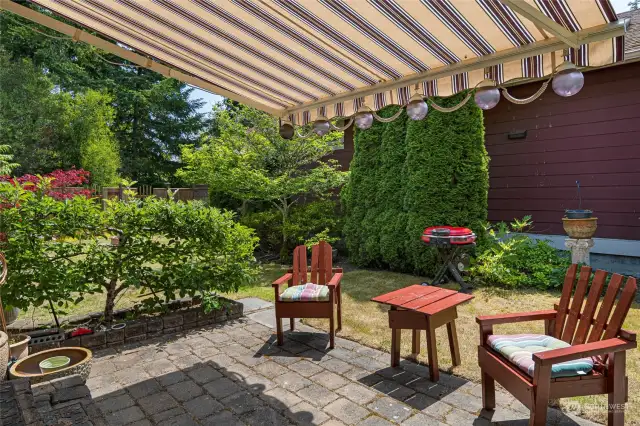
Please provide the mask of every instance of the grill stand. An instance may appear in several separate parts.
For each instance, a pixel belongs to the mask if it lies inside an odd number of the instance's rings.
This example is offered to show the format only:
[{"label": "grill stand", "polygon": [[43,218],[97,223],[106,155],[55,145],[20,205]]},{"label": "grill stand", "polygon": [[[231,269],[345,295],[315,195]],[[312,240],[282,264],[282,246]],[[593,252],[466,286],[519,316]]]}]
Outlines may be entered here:
[{"label": "grill stand", "polygon": [[437,245],[439,259],[442,263],[442,265],[436,274],[431,284],[423,283],[423,285],[431,285],[436,286],[441,285],[448,273],[454,281],[458,283],[461,288],[460,292],[465,293],[471,293],[472,287],[467,285],[456,266],[452,262],[460,252],[463,245],[457,245],[452,247]]}]

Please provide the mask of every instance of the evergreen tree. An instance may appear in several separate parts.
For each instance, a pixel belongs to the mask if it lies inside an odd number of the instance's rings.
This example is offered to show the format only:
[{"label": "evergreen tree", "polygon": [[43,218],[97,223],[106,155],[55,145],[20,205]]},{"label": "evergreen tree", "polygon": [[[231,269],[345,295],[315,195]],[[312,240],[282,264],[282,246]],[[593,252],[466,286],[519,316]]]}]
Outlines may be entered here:
[{"label": "evergreen tree", "polygon": [[[165,77],[152,71],[132,66],[119,66],[106,62],[127,63],[122,59],[84,43],[76,43],[49,29],[3,11],[0,24],[0,45],[7,53],[12,64],[28,58],[36,69],[47,77],[57,91],[75,94],[91,89],[107,92],[112,98],[115,115],[111,129],[115,135],[122,159],[121,172],[126,176],[142,183],[150,184],[168,181],[175,184],[174,174],[180,165],[180,144],[198,144],[200,134],[206,127],[206,116],[198,111],[204,102],[190,99],[193,90],[183,83]],[[37,169],[41,163],[20,163],[27,169]],[[75,161],[80,161],[79,146],[75,143]],[[30,28],[52,35],[54,39],[35,32]],[[48,12],[28,3],[42,14]],[[56,19],[65,20],[54,15],[49,15]],[[48,153],[55,154],[55,148]],[[62,157],[59,153],[53,157]]]},{"label": "evergreen tree", "polygon": [[[342,195],[346,209],[344,233],[351,260],[360,266],[380,266],[423,274],[433,273],[436,262],[435,251],[422,243],[420,237],[425,227],[439,225],[468,226],[481,235],[487,212],[488,180],[488,158],[484,145],[484,130],[481,110],[471,102],[455,112],[446,114],[432,109],[424,120],[416,121],[408,120],[405,113],[390,123],[377,122],[368,130],[356,132],[354,157],[351,164],[349,182]],[[444,106],[457,105],[467,94],[459,94],[449,98],[436,100]],[[381,111],[381,115],[388,116],[398,110],[394,105]]]}]

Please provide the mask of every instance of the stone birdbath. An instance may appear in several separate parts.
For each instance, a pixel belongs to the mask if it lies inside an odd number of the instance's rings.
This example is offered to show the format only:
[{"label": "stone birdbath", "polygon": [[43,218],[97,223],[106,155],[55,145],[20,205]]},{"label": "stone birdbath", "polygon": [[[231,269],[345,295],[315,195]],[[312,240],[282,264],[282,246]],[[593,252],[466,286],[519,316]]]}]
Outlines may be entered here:
[{"label": "stone birdbath", "polygon": [[563,228],[569,237],[565,241],[565,246],[571,250],[572,258],[572,263],[590,264],[589,253],[594,244],[593,237],[597,228],[597,218],[593,216],[593,210],[582,209],[582,204],[580,186],[580,182],[576,180],[577,190],[577,196],[579,200],[579,208],[574,210],[566,210],[563,219]]}]

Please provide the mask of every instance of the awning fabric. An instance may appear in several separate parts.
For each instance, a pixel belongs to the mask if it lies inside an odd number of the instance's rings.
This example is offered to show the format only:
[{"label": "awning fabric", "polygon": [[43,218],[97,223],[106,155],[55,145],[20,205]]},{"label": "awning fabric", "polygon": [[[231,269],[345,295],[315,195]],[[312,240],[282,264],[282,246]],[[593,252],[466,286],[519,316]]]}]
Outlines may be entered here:
[{"label": "awning fabric", "polygon": [[[492,0],[152,0],[35,0],[36,4],[184,71],[252,100],[257,107],[265,106],[297,124],[305,124],[319,117],[350,116],[364,104],[376,110],[391,104],[404,105],[416,89],[426,96],[448,96],[476,85],[485,77],[483,67],[432,79],[426,78],[406,86],[383,88],[385,82],[402,81],[407,77],[442,70],[473,58],[488,57],[510,49],[526,47],[555,37],[536,23],[516,13],[504,1]],[[617,17],[608,0],[525,0],[535,10],[573,33],[615,22]],[[562,48],[554,51],[492,65],[489,70],[491,77],[500,84],[516,78],[539,78],[550,74],[563,59]],[[571,60],[580,66],[600,66],[623,60],[624,38],[619,36],[585,44],[570,50]],[[381,91],[360,91],[380,85]]]}]

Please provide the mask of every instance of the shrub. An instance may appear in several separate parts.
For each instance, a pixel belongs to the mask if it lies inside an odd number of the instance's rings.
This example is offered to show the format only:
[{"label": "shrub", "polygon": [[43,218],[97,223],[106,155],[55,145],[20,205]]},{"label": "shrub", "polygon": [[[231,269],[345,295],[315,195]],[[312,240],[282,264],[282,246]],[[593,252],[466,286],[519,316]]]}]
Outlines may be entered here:
[{"label": "shrub", "polygon": [[101,286],[106,292],[105,321],[111,322],[115,299],[118,294],[131,286],[153,294],[153,298],[144,301],[153,309],[163,302],[188,295],[208,298],[211,293],[236,291],[240,285],[248,283],[254,278],[256,270],[253,254],[257,240],[250,229],[235,222],[232,213],[211,208],[200,202],[182,203],[150,196],[140,201],[131,195],[126,201],[107,200],[104,216],[105,231],[118,237],[118,245],[105,244],[97,239],[87,245],[84,271],[87,281]]},{"label": "shrub", "polygon": [[[274,209],[246,214],[240,220],[243,225],[253,228],[260,240],[260,248],[263,253],[278,254],[282,261],[288,260],[294,247],[301,244],[305,244],[310,241],[315,241],[321,238],[330,243],[338,241],[342,232],[342,218],[336,202],[331,199],[313,201],[303,204],[296,205],[291,209],[288,221],[283,225],[282,216],[278,210]],[[282,234],[287,235],[283,244]]]},{"label": "shrub", "polygon": [[[210,208],[199,202],[182,203],[151,197],[139,201],[129,192],[125,200],[107,200],[104,212],[97,201],[82,196],[60,201],[47,195],[44,179],[38,185],[38,191],[28,191],[18,184],[0,183],[0,195],[3,207],[0,211],[0,230],[7,237],[3,246],[9,267],[8,283],[1,289],[4,300],[10,305],[25,308],[32,304],[38,306],[48,300],[61,306],[70,301],[80,302],[85,293],[107,292],[104,314],[105,322],[111,322],[116,298],[124,290],[134,287],[154,296],[146,302],[150,308],[156,308],[161,302],[181,296],[199,296],[210,304],[215,304],[215,293],[234,291],[239,285],[252,281],[256,271],[253,254],[257,240],[250,229],[235,222],[232,213]],[[118,244],[110,244],[106,238],[112,235],[118,236]]]},{"label": "shrub", "polygon": [[502,285],[510,287],[534,287],[542,289],[558,288],[562,286],[565,273],[570,263],[569,256],[565,253],[560,253],[545,240],[535,240],[522,233],[531,227],[530,215],[521,220],[517,220],[510,224],[500,223],[494,226],[487,226],[487,236],[485,240],[478,248],[476,258],[472,260],[472,265],[469,270],[474,280],[480,283],[490,285]]},{"label": "shrub", "polygon": [[0,183],[0,197],[2,204],[0,211],[0,230],[2,237],[1,249],[5,254],[8,264],[8,282],[1,288],[3,301],[9,305],[25,309],[31,304],[37,306],[49,300],[60,305],[65,302],[74,300],[81,293],[100,290],[87,285],[83,279],[83,266],[82,257],[84,253],[83,241],[94,238],[101,221],[101,208],[95,201],[84,197],[74,197],[64,201],[46,195],[47,190],[46,183],[39,180],[37,184],[30,184],[27,189],[20,184]]},{"label": "shrub", "polygon": [[[470,227],[481,236],[484,230],[483,225],[487,218],[488,158],[484,145],[484,129],[481,111],[472,101],[454,113],[447,113],[431,110],[426,119],[418,121],[408,120],[405,113],[390,123],[377,122],[367,131],[356,131],[354,159],[351,164],[349,182],[342,196],[347,209],[344,233],[351,261],[361,266],[379,266],[421,274],[433,274],[436,261],[435,251],[420,242],[420,236],[425,227],[444,224]],[[460,102],[467,95],[463,93],[444,99],[437,99],[438,104],[450,107]],[[396,112],[398,107],[392,106],[382,110],[379,114],[388,116]]]},{"label": "shrub", "polygon": [[44,175],[34,175],[28,174],[15,178],[8,175],[0,176],[0,182],[8,182],[14,185],[19,185],[24,190],[34,192],[41,191],[45,194],[58,200],[71,199],[77,196],[91,197],[92,193],[90,189],[75,189],[72,191],[62,191],[59,189],[70,187],[81,187],[89,183],[91,173],[83,169],[78,169],[72,168],[68,170],[56,170]]}]

